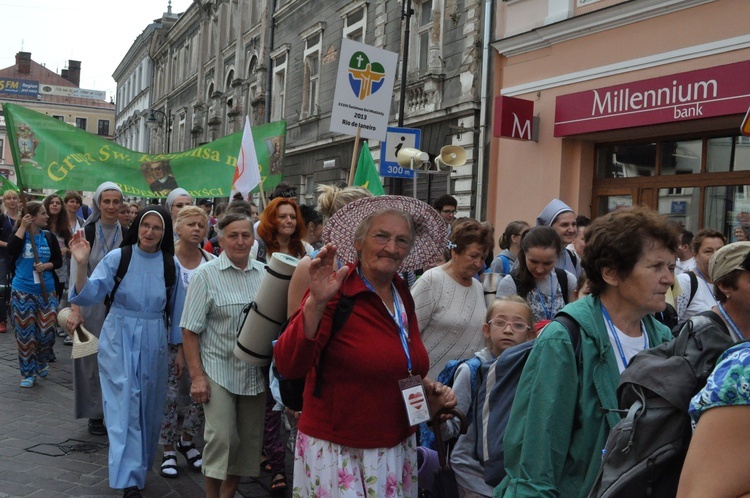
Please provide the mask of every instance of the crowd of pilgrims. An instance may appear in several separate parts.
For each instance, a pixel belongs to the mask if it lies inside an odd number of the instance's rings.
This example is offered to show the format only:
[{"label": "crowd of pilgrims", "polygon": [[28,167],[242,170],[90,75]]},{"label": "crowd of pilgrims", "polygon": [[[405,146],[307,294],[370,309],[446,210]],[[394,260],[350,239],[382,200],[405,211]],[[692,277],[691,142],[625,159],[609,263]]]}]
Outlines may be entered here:
[{"label": "crowd of pilgrims", "polygon": [[[297,204],[294,189],[282,182],[262,210],[240,196],[216,206],[177,187],[162,204],[126,203],[118,185],[106,181],[96,190],[90,208],[76,191],[22,204],[16,191],[5,192],[0,230],[0,283],[10,291],[0,304],[0,334],[11,324],[17,339],[21,388],[32,388],[54,372],[56,340],[71,346],[75,329],[83,327],[99,339],[98,354],[73,359],[74,418],[87,420],[90,434],[109,438],[109,484],[129,498],[140,497],[160,445],[163,451],[156,470],[165,478],[176,478],[186,469],[203,472],[207,497],[233,497],[242,477],[271,474],[270,493],[284,493],[293,486],[295,496],[418,496],[422,461],[415,429],[423,420],[441,418],[444,438],[456,438],[460,429],[448,410],[469,411],[476,395],[467,363],[459,366],[450,386],[435,381],[450,359],[473,358],[489,363],[513,346],[536,340],[518,388],[505,437],[505,479],[495,488],[485,483],[470,431],[458,438],[449,457],[461,497],[585,497],[592,486],[613,419],[599,407],[615,405],[619,376],[637,352],[671,340],[670,328],[704,314],[739,344],[750,332],[750,242],[742,225],[732,232],[733,244],[719,231],[707,227],[694,234],[645,208],[622,209],[590,220],[554,198],[531,223],[512,220],[497,237],[491,224],[457,216],[458,200],[446,194],[430,204],[400,196],[374,196],[364,188],[320,185],[316,208]],[[677,496],[745,496],[750,490],[747,479],[724,477],[747,474],[743,454],[750,427],[748,380],[750,361],[747,345],[738,344],[723,356],[705,390],[692,401],[690,414],[697,423]],[[274,347],[274,367],[286,378],[306,378],[303,410],[296,412],[282,406],[276,376],[233,355],[241,309],[255,299],[268,261],[276,252],[300,259],[288,287],[286,328]],[[582,327],[578,360],[568,331],[552,318],[563,308]],[[294,454],[293,482],[284,469],[287,446]],[[189,385],[190,403],[181,407],[180,385]],[[413,393],[426,402],[424,410],[405,401]],[[351,308],[343,324],[336,322],[345,303]],[[119,267],[125,253],[130,260],[123,278]],[[58,323],[57,311],[68,308],[65,319]]]}]

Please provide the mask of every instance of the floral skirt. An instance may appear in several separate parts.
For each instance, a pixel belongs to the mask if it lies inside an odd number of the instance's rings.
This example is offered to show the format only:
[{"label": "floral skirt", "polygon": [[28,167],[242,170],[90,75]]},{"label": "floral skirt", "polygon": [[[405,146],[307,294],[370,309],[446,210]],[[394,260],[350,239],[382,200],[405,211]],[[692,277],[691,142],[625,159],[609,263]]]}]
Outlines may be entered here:
[{"label": "floral skirt", "polygon": [[391,448],[363,449],[351,448],[308,436],[300,431],[297,436],[294,470],[294,497],[309,497],[326,498],[343,497],[381,497],[392,498],[403,497],[418,498],[416,436],[411,437]]}]

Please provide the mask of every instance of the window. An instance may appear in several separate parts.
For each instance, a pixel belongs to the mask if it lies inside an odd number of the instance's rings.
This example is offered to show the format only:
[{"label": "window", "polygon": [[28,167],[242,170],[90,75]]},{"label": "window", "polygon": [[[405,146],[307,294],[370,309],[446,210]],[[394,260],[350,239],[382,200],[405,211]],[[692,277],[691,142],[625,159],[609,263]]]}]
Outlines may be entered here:
[{"label": "window", "polygon": [[300,186],[299,190],[301,195],[299,200],[300,204],[306,204],[310,205],[314,204],[315,190],[314,175],[304,175],[300,177]]},{"label": "window", "polygon": [[56,119],[64,122],[65,120],[64,116],[60,115],[53,115],[52,117]]},{"label": "window", "polygon": [[107,136],[110,134],[109,131],[110,121],[108,120],[98,120],[98,130],[97,135]]},{"label": "window", "polygon": [[318,32],[305,39],[305,49],[303,54],[304,60],[303,99],[303,110],[302,117],[305,118],[319,114],[318,98],[319,96],[319,86],[320,56],[322,44],[322,32]]},{"label": "window", "polygon": [[75,121],[77,127],[81,129],[86,130],[87,128],[87,119],[85,118],[79,118],[77,117]]},{"label": "window", "polygon": [[418,21],[417,36],[418,49],[417,52],[417,69],[421,75],[429,71],[429,47],[432,28],[432,20],[433,0],[426,0],[419,5],[417,16]]},{"label": "window", "polygon": [[285,104],[285,91],[287,63],[288,46],[283,46],[279,52],[272,56],[273,60],[273,81],[271,105],[271,121],[277,121],[283,119]]},{"label": "window", "polygon": [[365,33],[367,18],[367,8],[366,4],[360,6],[361,2],[353,2],[345,11],[341,13],[344,21],[343,38],[359,42],[364,44],[365,38]]}]

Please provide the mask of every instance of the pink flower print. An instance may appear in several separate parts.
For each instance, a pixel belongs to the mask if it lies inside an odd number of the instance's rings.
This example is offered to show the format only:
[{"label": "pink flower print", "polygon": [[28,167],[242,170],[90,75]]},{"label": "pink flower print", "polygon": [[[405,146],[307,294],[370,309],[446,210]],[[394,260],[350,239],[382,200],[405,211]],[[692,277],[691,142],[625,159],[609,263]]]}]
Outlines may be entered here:
[{"label": "pink flower print", "polygon": [[407,459],[404,463],[402,477],[403,486],[403,490],[405,494],[409,494],[411,492],[413,467],[411,462]]},{"label": "pink flower print", "polygon": [[296,449],[296,457],[303,457],[304,455],[309,449],[310,444],[308,436],[298,431]]},{"label": "pink flower print", "polygon": [[319,485],[314,495],[317,498],[329,498],[331,497],[330,490],[325,487],[326,486],[320,485]]},{"label": "pink flower print", "polygon": [[398,480],[395,474],[391,472],[392,473],[388,473],[386,482],[385,486],[386,498],[392,498],[398,495]]},{"label": "pink flower print", "polygon": [[342,468],[338,470],[338,486],[342,491],[350,489],[355,479],[353,474],[347,472],[347,470]]}]

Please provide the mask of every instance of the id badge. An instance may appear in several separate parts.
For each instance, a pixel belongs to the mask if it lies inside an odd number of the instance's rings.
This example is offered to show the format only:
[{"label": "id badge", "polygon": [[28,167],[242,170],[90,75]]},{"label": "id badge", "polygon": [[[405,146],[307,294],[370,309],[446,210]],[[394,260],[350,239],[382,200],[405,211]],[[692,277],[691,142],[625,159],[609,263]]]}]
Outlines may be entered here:
[{"label": "id badge", "polygon": [[33,275],[33,278],[34,284],[38,284],[37,285],[41,283],[40,273],[34,270],[32,271]]},{"label": "id badge", "polygon": [[430,420],[429,409],[426,396],[422,382],[421,376],[417,375],[405,379],[399,380],[399,384],[405,404],[406,410],[410,425],[414,426]]}]

